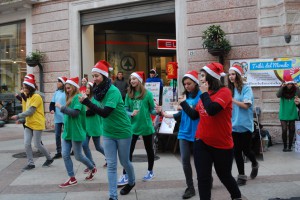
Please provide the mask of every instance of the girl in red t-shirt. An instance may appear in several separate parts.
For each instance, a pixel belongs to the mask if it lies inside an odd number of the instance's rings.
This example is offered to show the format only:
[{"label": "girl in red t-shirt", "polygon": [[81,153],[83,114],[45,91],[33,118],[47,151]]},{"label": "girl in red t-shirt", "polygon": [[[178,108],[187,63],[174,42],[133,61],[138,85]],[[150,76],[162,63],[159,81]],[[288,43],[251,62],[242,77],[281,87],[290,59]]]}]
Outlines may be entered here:
[{"label": "girl in red t-shirt", "polygon": [[197,174],[199,195],[201,200],[211,200],[211,182],[212,166],[214,165],[216,173],[221,181],[230,193],[232,199],[241,199],[241,193],[236,182],[231,173],[233,160],[233,146],[231,118],[232,114],[232,99],[230,90],[224,86],[220,80],[221,76],[225,75],[223,70],[223,66],[219,63],[211,63],[200,70],[200,89],[202,93],[199,101],[195,109],[187,108],[190,106],[184,101],[180,104],[182,107],[192,119],[195,117],[199,116],[200,118],[196,133],[196,140],[194,144],[194,161]]}]

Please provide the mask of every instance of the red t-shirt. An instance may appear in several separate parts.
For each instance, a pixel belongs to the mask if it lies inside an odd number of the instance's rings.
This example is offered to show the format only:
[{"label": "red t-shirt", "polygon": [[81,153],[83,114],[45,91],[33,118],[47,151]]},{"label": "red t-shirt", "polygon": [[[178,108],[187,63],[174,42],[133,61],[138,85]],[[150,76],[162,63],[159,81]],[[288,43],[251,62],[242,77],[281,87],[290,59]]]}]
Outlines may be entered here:
[{"label": "red t-shirt", "polygon": [[216,102],[222,106],[223,110],[218,113],[214,116],[209,116],[204,108],[201,99],[198,103],[195,109],[199,112],[200,120],[197,129],[195,137],[202,140],[206,144],[213,147],[221,149],[229,149],[233,148],[232,129],[232,124],[231,120],[232,114],[232,99],[231,92],[228,88],[224,87],[215,93],[216,94],[211,95],[211,91],[209,91],[210,99],[211,97],[212,102]]}]

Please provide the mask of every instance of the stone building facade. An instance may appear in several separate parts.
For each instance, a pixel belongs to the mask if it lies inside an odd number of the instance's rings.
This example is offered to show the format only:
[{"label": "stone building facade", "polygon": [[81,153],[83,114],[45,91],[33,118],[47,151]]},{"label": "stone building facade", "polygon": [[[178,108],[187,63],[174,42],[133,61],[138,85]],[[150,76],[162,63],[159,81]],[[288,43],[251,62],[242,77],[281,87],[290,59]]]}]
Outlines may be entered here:
[{"label": "stone building facade", "polygon": [[[300,2],[296,0],[212,0],[174,0],[177,48],[176,55],[179,66],[179,79],[188,70],[197,70],[209,62],[218,61],[218,58],[211,55],[202,47],[201,33],[209,26],[213,24],[219,24],[226,33],[233,48],[225,58],[225,66],[228,70],[229,60],[240,59],[285,57],[298,57],[300,50],[299,44],[300,22]],[[46,107],[47,128],[53,127],[53,116],[48,113],[48,106],[53,92],[56,88],[56,77],[61,76],[80,76],[82,64],[81,47],[81,37],[80,16],[83,11],[104,7],[117,6],[129,3],[142,3],[146,0],[77,0],[33,1],[25,0],[26,4],[16,6],[13,2],[9,7],[14,8],[9,13],[2,9],[0,3],[0,25],[16,20],[15,13],[23,11],[17,14],[18,18],[26,20],[26,27],[27,53],[37,48],[46,54],[46,59],[44,63],[44,80],[46,100],[45,109]],[[278,119],[279,101],[275,94],[278,88],[270,87],[254,87],[255,105],[260,107],[262,111],[260,120],[278,143],[281,139],[280,123]],[[284,39],[284,33],[290,32],[292,36],[291,42],[287,44]],[[34,71],[38,81],[38,68],[28,68],[28,72]]]}]

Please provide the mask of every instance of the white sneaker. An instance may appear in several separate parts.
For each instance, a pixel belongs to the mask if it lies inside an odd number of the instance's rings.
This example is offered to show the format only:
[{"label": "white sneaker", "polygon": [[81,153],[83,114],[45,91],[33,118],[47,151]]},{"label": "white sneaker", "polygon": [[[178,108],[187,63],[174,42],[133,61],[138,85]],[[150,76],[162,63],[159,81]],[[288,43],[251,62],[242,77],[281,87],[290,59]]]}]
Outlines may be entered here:
[{"label": "white sneaker", "polygon": [[146,175],[143,177],[143,181],[149,181],[153,179],[154,178],[154,174],[153,171],[148,171]]},{"label": "white sneaker", "polygon": [[117,184],[119,186],[123,186],[127,184],[128,184],[128,175],[126,174],[122,174],[124,175],[121,175]]}]

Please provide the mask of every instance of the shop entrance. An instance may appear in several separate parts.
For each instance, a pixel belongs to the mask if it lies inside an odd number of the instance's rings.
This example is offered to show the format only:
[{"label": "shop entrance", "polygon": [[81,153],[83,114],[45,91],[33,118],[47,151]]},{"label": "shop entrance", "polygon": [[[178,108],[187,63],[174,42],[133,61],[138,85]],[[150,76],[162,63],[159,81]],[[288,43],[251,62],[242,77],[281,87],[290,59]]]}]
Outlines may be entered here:
[{"label": "shop entrance", "polygon": [[135,71],[144,71],[148,77],[150,69],[155,68],[166,84],[166,64],[167,62],[176,60],[176,50],[157,49],[157,39],[176,39],[175,16],[175,4],[174,0],[154,0],[149,3],[149,1],[140,1],[135,3],[125,4],[118,6],[102,8],[83,12],[81,16],[82,32],[82,69],[81,74],[89,74],[93,65],[99,60],[104,59],[108,61],[113,66],[113,71],[110,72],[110,76],[113,77],[120,71],[124,72],[125,79],[128,79],[130,74]]}]

